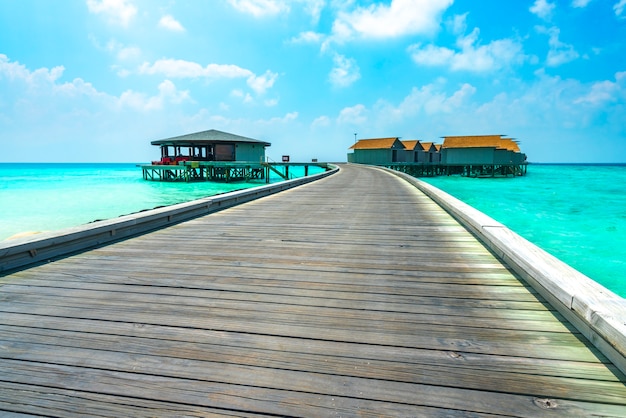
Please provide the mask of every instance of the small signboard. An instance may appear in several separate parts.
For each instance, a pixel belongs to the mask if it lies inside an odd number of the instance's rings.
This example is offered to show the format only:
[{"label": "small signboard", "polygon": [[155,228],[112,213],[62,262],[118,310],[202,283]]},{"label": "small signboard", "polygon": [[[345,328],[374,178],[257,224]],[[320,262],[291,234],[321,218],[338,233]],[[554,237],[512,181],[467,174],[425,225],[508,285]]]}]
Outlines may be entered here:
[{"label": "small signboard", "polygon": [[290,159],[289,155],[283,155],[282,158],[282,162],[289,162],[290,160]]}]

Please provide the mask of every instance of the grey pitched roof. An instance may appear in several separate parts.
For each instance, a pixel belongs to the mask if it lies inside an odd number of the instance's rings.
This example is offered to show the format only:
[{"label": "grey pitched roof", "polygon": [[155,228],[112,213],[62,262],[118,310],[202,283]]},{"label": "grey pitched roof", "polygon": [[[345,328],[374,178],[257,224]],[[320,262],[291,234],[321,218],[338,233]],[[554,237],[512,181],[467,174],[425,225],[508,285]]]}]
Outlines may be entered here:
[{"label": "grey pitched roof", "polygon": [[204,131],[168,138],[157,140],[151,142],[152,145],[165,145],[188,146],[216,143],[249,143],[262,144],[269,147],[271,143],[229,133],[213,129]]}]

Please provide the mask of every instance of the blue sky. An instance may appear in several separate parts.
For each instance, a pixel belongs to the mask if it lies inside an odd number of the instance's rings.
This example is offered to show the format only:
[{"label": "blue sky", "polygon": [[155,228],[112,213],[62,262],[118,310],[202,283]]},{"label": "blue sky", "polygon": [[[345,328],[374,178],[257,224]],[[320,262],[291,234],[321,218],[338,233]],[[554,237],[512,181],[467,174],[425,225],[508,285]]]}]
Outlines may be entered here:
[{"label": "blue sky", "polygon": [[159,152],[149,141],[209,129],[217,129],[271,142],[266,154],[275,160],[288,153],[293,161],[344,161],[354,138],[395,137],[439,142],[444,135],[505,134],[518,139],[530,162],[626,162],[626,0],[404,0],[382,1],[289,0],[223,0],[199,1],[150,0],[0,0],[0,162],[142,162],[157,158]]}]

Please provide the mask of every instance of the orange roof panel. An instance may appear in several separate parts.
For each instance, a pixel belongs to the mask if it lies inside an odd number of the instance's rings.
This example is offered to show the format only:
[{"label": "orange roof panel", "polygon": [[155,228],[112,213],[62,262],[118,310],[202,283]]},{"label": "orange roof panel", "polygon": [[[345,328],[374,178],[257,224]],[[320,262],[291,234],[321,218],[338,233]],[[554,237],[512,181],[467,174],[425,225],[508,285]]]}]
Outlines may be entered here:
[{"label": "orange roof panel", "polygon": [[397,140],[402,146],[402,143],[398,139],[398,137],[391,137],[389,138],[381,138],[365,139],[357,140],[359,141],[348,149],[389,149],[393,147]]},{"label": "orange roof panel", "polygon": [[[421,142],[418,140],[403,140],[405,141],[401,141],[407,150],[415,150],[419,143]],[[418,147],[417,149],[419,150],[420,148]]]}]

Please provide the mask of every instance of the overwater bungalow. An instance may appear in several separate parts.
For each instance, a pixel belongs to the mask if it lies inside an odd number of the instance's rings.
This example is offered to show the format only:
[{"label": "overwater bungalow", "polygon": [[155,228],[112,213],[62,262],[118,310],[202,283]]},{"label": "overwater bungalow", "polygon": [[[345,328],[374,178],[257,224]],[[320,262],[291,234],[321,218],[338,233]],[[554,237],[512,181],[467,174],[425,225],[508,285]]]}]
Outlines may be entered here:
[{"label": "overwater bungalow", "polygon": [[405,150],[401,154],[400,160],[403,162],[414,163],[419,162],[423,157],[424,152],[419,140],[401,140],[402,144],[405,146]]},{"label": "overwater bungalow", "polygon": [[150,163],[142,166],[144,180],[163,181],[222,181],[226,182],[235,181],[246,181],[262,179],[269,183],[271,171],[284,180],[292,178],[289,172],[289,166],[302,166],[304,170],[304,176],[308,175],[310,165],[329,169],[329,165],[325,163],[290,163],[288,157],[281,163],[266,161],[265,150],[271,143],[213,129],[184,135],[152,141],[151,144],[160,147],[161,158]]},{"label": "overwater bungalow", "polygon": [[153,165],[175,165],[181,162],[194,161],[254,162],[259,163],[265,161],[265,148],[271,145],[271,143],[213,129],[164,139],[152,141],[152,145],[159,146],[161,151],[161,160],[153,161]]},{"label": "overwater bungalow", "polygon": [[383,165],[391,163],[401,162],[401,153],[406,150],[405,145],[400,141],[399,137],[388,137],[384,138],[361,139],[348,149],[354,151],[348,154],[348,162],[377,165]]},{"label": "overwater bungalow", "polygon": [[439,166],[432,161],[438,161],[438,158],[430,156],[431,146],[425,151],[419,140],[409,140],[401,141],[399,137],[382,138],[362,139],[350,147],[351,153],[348,153],[348,162],[383,166],[407,173],[416,176],[432,176],[438,174]]},{"label": "overwater bungalow", "polygon": [[266,173],[270,168],[265,163],[265,148],[272,145],[268,142],[254,139],[213,129],[184,135],[152,141],[151,144],[159,147],[161,156],[160,160],[152,161],[152,165],[142,165],[143,178],[147,180],[166,181],[227,181],[260,179],[269,177]]},{"label": "overwater bungalow", "polygon": [[441,150],[441,163],[445,168],[447,174],[461,174],[471,176],[492,176],[525,175],[527,166],[526,155],[520,151],[519,145],[513,138],[504,138],[504,135],[475,135],[473,136],[445,136]]},{"label": "overwater bungalow", "polygon": [[423,150],[423,151],[420,155],[421,158],[419,162],[430,163],[441,163],[441,153],[440,155],[441,144],[436,144],[433,142],[422,142],[420,144]]},{"label": "overwater bungalow", "polygon": [[429,176],[447,174],[458,174],[475,177],[514,176],[526,174],[527,164],[526,155],[520,151],[518,142],[512,138],[506,138],[502,135],[476,135],[472,136],[446,136],[442,145],[418,140],[401,140],[397,137],[361,139],[349,148],[352,152],[348,153],[348,162],[384,166],[416,176]]}]

